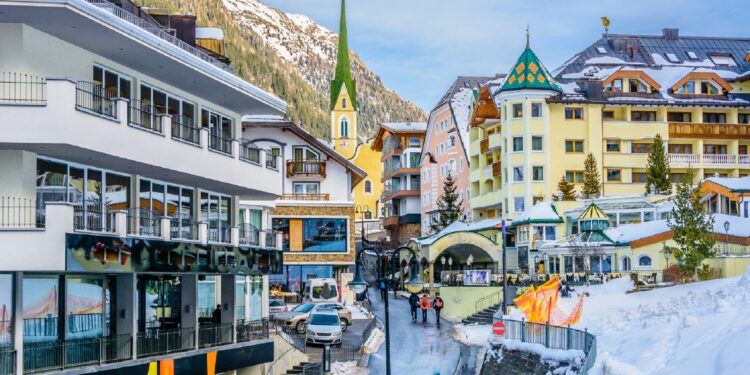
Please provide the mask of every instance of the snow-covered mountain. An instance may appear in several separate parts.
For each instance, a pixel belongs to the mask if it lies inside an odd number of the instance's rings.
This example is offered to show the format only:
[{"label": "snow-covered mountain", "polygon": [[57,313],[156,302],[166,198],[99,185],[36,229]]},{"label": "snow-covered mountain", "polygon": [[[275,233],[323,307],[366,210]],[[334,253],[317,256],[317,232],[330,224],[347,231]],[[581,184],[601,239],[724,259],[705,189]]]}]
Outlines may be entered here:
[{"label": "snow-covered mountain", "polygon": [[[289,14],[264,4],[259,0],[222,0],[223,4],[237,25],[256,34],[283,60],[293,66],[302,77],[319,92],[328,95],[330,82],[335,68],[338,38],[337,34],[318,24],[308,17],[300,14]],[[370,134],[379,121],[423,120],[425,116],[423,111],[414,104],[403,99],[395,92],[384,87],[378,76],[371,72],[353,52],[352,57],[353,76],[357,80],[358,96],[360,107],[360,128]]]}]

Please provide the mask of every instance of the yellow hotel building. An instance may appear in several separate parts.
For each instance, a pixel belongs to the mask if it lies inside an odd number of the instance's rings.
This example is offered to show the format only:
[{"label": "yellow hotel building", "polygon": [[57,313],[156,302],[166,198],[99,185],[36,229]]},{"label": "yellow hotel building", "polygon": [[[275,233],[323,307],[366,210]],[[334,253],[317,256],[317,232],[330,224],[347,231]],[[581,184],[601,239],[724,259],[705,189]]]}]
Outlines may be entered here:
[{"label": "yellow hotel building", "polygon": [[475,219],[501,216],[513,219],[537,202],[549,200],[557,194],[557,182],[564,176],[570,182],[581,183],[585,155],[592,152],[599,166],[603,197],[644,194],[647,154],[656,135],[660,134],[665,141],[674,181],[684,179],[689,168],[694,169],[696,182],[708,176],[743,177],[750,172],[750,39],[679,36],[678,29],[664,29],[661,35],[605,35],[552,72],[547,71],[528,45],[504,80],[489,82],[476,92],[470,119],[471,208]]}]

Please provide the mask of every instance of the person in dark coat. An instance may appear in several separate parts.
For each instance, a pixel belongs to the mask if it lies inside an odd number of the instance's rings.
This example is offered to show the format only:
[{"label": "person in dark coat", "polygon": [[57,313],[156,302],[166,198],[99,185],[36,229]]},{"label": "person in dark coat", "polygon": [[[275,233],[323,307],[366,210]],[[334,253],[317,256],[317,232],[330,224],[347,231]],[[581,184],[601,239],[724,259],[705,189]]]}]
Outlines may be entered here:
[{"label": "person in dark coat", "polygon": [[440,323],[440,313],[444,306],[444,303],[442,299],[438,293],[433,301],[433,308],[435,311],[436,315],[436,319],[438,326]]},{"label": "person in dark coat", "polygon": [[221,322],[221,305],[219,304],[217,304],[216,308],[213,312],[212,315],[212,319],[214,324],[220,324]]},{"label": "person in dark coat", "polygon": [[412,293],[409,298],[409,302],[411,310],[412,321],[416,323],[417,317],[417,310],[419,307],[419,298],[416,294]]}]

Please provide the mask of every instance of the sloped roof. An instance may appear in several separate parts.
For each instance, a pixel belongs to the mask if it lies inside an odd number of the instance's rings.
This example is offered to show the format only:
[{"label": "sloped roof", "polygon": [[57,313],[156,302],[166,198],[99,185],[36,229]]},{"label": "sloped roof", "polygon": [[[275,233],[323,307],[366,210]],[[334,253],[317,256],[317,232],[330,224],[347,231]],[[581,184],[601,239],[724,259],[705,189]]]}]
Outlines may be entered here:
[{"label": "sloped roof", "polygon": [[348,39],[346,21],[346,17],[345,0],[341,0],[341,9],[337,57],[337,62],[335,76],[331,83],[331,99],[330,108],[333,110],[340,94],[342,87],[346,86],[350,99],[352,108],[357,111],[356,88],[356,81],[352,78],[348,43]]},{"label": "sloped roof", "polygon": [[716,177],[708,177],[705,181],[714,183],[724,187],[728,189],[733,192],[750,192],[750,176],[745,177],[736,178]]},{"label": "sloped roof", "polygon": [[595,204],[591,203],[586,209],[578,218],[578,220],[608,220],[608,216]]},{"label": "sloped roof", "polygon": [[522,213],[517,219],[513,221],[511,225],[515,226],[532,223],[562,223],[564,220],[559,215],[552,202],[540,202]]},{"label": "sloped roof", "polygon": [[460,232],[474,232],[498,228],[503,219],[495,218],[491,218],[468,223],[463,222],[458,220],[452,223],[439,232],[430,236],[419,238],[417,241],[422,245],[429,245],[435,242],[439,239],[450,234]]},{"label": "sloped roof", "polygon": [[555,81],[552,75],[546,69],[535,54],[527,44],[525,49],[520,56],[501,87],[498,92],[527,89],[548,90],[563,92],[562,88]]}]

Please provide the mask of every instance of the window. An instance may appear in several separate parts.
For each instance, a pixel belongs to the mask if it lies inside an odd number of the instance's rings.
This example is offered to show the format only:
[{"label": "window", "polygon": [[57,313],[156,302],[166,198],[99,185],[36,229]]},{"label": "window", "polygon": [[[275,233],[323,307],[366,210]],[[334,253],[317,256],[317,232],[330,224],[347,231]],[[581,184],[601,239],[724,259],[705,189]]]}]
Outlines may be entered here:
[{"label": "window", "polygon": [[741,113],[739,114],[738,115],[738,123],[743,124],[750,124],[750,114],[748,113]]},{"label": "window", "polygon": [[688,182],[687,175],[688,177],[687,173],[674,173],[674,172],[670,174],[670,179],[672,183],[677,183]]},{"label": "window", "polygon": [[631,269],[631,262],[629,257],[625,256],[623,256],[622,259],[622,271],[630,271]]},{"label": "window", "polygon": [[342,108],[345,108],[343,109],[347,108],[347,103],[346,98],[342,98]]},{"label": "window", "polygon": [[605,119],[614,119],[614,111],[608,110],[602,112],[602,118]]},{"label": "window", "polygon": [[686,53],[689,59],[692,60],[697,60],[698,58],[697,54],[695,52],[691,51],[687,51]]},{"label": "window", "polygon": [[738,154],[741,155],[748,155],[748,146],[746,145],[739,145],[738,148]]},{"label": "window", "polygon": [[578,120],[583,119],[583,108],[581,107],[566,107],[564,111],[565,113],[565,119],[570,120]]},{"label": "window", "polygon": [[523,167],[519,167],[514,167],[513,170],[514,182],[522,182],[523,180]]},{"label": "window", "polygon": [[707,81],[703,81],[700,86],[701,88],[701,94],[710,95],[717,95],[720,93],[718,88],[712,83]]},{"label": "window", "polygon": [[283,251],[298,252],[348,252],[347,240],[348,236],[348,220],[343,218],[272,218],[273,229],[282,233],[283,240],[282,245]]},{"label": "window", "polygon": [[524,142],[523,141],[523,137],[513,137],[513,150],[514,152],[518,152],[523,151],[523,146]]},{"label": "window", "polygon": [[704,154],[719,155],[726,155],[728,150],[727,145],[711,144],[704,144]]},{"label": "window", "polygon": [[294,160],[299,161],[314,161],[319,159],[319,154],[310,148],[303,146],[294,146],[293,149],[293,156]]},{"label": "window", "polygon": [[652,143],[635,143],[635,142],[631,144],[631,153],[638,153],[642,154],[649,153],[652,147]]},{"label": "window", "polygon": [[566,180],[567,182],[572,183],[582,183],[583,181],[583,171],[567,171],[565,172]]},{"label": "window", "polygon": [[620,152],[620,141],[618,140],[606,140],[606,151],[609,152]]},{"label": "window", "polygon": [[119,74],[108,69],[97,66],[93,66],[93,83],[97,85],[106,92],[108,97],[119,97],[127,99],[131,99],[132,95],[132,82],[130,78]]},{"label": "window", "polygon": [[646,173],[642,172],[632,172],[632,182],[635,183],[646,183],[647,181],[646,177]]},{"label": "window", "polygon": [[606,54],[607,52],[606,48],[605,48],[602,46],[597,46],[596,48],[599,53],[602,54]]},{"label": "window", "polygon": [[726,123],[726,114],[722,113],[704,113],[703,116],[703,122],[706,123]]},{"label": "window", "polygon": [[367,194],[372,194],[372,182],[368,180],[364,182],[364,193]]},{"label": "window", "polygon": [[455,147],[456,143],[456,139],[454,135],[451,135],[450,138],[450,147]]},{"label": "window", "polygon": [[656,121],[656,112],[654,111],[632,111],[631,114],[631,121]]},{"label": "window", "polygon": [[609,92],[622,92],[623,83],[622,79],[615,79],[610,82],[604,87],[604,91]]},{"label": "window", "polygon": [[293,190],[295,195],[316,195],[320,193],[319,183],[315,182],[302,182],[298,183],[293,183]]},{"label": "window", "polygon": [[648,92],[648,88],[644,83],[639,80],[635,79],[630,79],[629,82],[629,92],[634,93],[646,93]]},{"label": "window", "polygon": [[349,134],[349,123],[347,118],[343,117],[340,121],[340,126],[339,133],[341,138],[348,138]]},{"label": "window", "polygon": [[638,258],[638,266],[641,267],[650,267],[652,264],[652,258],[647,255],[643,255]]},{"label": "window", "polygon": [[542,166],[535,166],[532,168],[533,176],[533,181],[544,181],[544,170]]},{"label": "window", "polygon": [[689,112],[668,112],[667,115],[667,121],[672,122],[691,122],[691,113]]},{"label": "window", "polygon": [[419,147],[420,145],[420,138],[418,137],[410,137],[409,140],[409,147]]},{"label": "window", "polygon": [[540,103],[531,103],[531,117],[534,118],[541,118],[542,116],[542,104]]},{"label": "window", "polygon": [[[205,108],[201,110],[201,121],[203,129],[208,129],[209,135],[209,148],[226,153],[231,153],[231,140],[233,136],[233,127],[231,119],[218,113],[209,110]],[[155,102],[159,102],[159,101],[154,92]]]},{"label": "window", "polygon": [[677,88],[676,93],[681,94],[694,94],[695,92],[695,82],[693,81],[687,81],[686,83]]},{"label": "window", "polygon": [[583,140],[567,140],[569,141],[565,141],[565,149],[566,153],[583,153]]},{"label": "window", "polygon": [[543,151],[543,137],[541,136],[532,136],[532,151]]},{"label": "window", "polygon": [[673,53],[666,53],[666,56],[669,61],[673,63],[679,63],[680,61],[677,56]]},{"label": "window", "polygon": [[669,144],[668,147],[668,153],[673,154],[692,154],[692,145],[690,144]]},{"label": "window", "polygon": [[522,118],[523,116],[523,104],[521,103],[517,103],[512,105],[513,114],[513,118]]},{"label": "window", "polygon": [[608,169],[607,172],[607,181],[612,182],[620,182],[621,180],[621,170],[619,169]]},{"label": "window", "polygon": [[737,66],[736,62],[735,61],[731,55],[725,54],[709,54],[709,56],[713,62],[717,65],[730,66]]},{"label": "window", "polygon": [[526,209],[524,207],[525,205],[525,198],[523,197],[515,197],[514,200],[514,211],[517,212],[522,212]]}]

